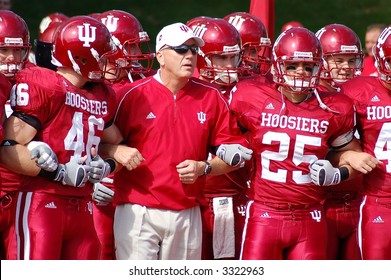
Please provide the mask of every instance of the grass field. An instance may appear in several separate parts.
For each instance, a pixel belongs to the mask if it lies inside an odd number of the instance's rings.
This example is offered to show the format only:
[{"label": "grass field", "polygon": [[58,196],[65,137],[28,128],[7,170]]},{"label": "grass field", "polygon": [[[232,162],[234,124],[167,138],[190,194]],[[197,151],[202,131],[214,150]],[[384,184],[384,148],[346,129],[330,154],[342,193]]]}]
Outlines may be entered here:
[{"label": "grass field", "polygon": [[[250,0],[199,0],[195,1],[161,0],[112,0],[108,1],[96,0],[85,0],[81,1],[71,0],[13,0],[13,10],[24,18],[27,22],[31,31],[32,39],[36,38],[40,21],[45,15],[55,12],[61,12],[69,16],[101,12],[112,9],[122,9],[135,15],[140,21],[150,36],[153,47],[156,35],[163,25],[179,21],[185,22],[189,19],[202,15],[214,17],[223,17],[232,12],[249,10]],[[332,23],[341,23],[353,28],[363,41],[366,25],[376,22],[391,24],[391,0],[345,0],[341,1],[319,0],[315,1],[305,0],[275,0],[275,34],[279,33],[282,25],[287,21],[296,20],[301,22],[312,31],[316,31],[324,25]]]}]

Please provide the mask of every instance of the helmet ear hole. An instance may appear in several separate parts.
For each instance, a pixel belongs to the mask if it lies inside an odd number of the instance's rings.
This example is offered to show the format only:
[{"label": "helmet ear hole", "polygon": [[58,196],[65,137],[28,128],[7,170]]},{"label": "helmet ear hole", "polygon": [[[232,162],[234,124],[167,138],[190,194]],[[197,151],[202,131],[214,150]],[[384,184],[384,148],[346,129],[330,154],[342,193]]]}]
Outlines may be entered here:
[{"label": "helmet ear hole", "polygon": [[76,56],[75,59],[80,61],[80,62],[82,65],[86,65],[88,61],[86,60],[88,59],[84,58],[79,59],[79,56]]}]

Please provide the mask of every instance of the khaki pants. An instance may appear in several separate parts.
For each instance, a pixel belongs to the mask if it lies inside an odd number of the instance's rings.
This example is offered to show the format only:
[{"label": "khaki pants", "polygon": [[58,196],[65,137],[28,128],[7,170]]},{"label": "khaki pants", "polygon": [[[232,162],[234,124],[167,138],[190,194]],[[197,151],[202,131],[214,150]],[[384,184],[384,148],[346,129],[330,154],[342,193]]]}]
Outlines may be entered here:
[{"label": "khaki pants", "polygon": [[178,211],[150,208],[136,204],[123,204],[116,207],[114,219],[114,233],[116,248],[116,255],[118,260],[199,260],[201,257],[201,244],[202,228],[200,210],[198,206],[193,208]]}]

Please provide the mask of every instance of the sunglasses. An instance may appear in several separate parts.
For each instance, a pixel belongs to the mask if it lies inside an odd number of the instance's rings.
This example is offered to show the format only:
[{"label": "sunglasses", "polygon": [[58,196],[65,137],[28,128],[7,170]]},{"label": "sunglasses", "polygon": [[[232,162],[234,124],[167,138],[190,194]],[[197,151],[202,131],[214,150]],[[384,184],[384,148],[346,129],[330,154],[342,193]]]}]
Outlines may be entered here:
[{"label": "sunglasses", "polygon": [[196,55],[198,51],[199,47],[194,45],[190,46],[186,45],[182,45],[174,47],[172,46],[167,46],[167,48],[162,49],[171,49],[175,51],[176,53],[180,54],[184,54],[188,52],[189,49],[193,55]]}]

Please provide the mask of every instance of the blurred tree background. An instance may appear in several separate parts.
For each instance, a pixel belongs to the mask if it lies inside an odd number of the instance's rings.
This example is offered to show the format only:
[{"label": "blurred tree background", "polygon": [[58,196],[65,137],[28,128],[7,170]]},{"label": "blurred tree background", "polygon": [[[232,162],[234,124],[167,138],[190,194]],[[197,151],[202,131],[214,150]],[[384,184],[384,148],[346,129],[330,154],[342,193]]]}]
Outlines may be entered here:
[{"label": "blurred tree background", "polygon": [[[164,0],[112,0],[108,1],[94,0],[13,0],[12,10],[24,18],[30,29],[32,41],[37,37],[39,24],[42,18],[51,13],[60,12],[70,16],[97,13],[113,9],[119,9],[129,12],[137,17],[151,38],[151,47],[154,47],[155,38],[159,30],[165,25],[176,22],[185,22],[197,16],[223,17],[230,13],[240,11],[249,12],[250,0],[204,0],[192,1]],[[391,24],[391,0],[345,0],[341,1],[319,0],[315,1],[305,0],[275,0],[275,36],[276,38],[285,22],[296,20],[314,32],[326,25],[332,23],[339,23],[347,25],[354,30],[361,38],[363,47],[366,26],[373,23]]]}]

